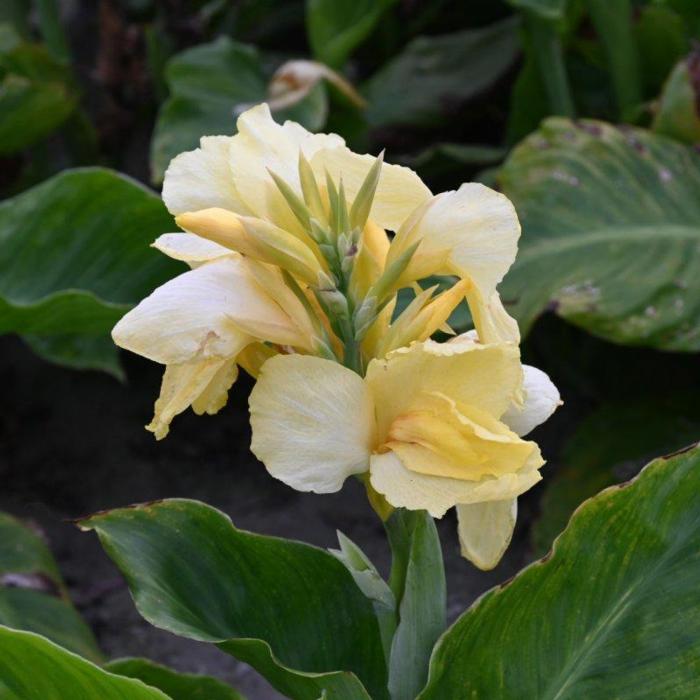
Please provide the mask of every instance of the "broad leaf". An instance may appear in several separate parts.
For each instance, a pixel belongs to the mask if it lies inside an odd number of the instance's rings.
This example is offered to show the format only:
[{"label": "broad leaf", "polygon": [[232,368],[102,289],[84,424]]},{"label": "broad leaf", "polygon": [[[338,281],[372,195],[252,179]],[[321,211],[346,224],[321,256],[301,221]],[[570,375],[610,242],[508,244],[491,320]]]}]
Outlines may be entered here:
[{"label": "broad leaf", "polygon": [[688,444],[700,436],[700,405],[695,394],[677,395],[666,397],[656,397],[646,400],[609,403],[597,410],[582,422],[563,450],[558,470],[545,481],[545,489],[540,502],[540,516],[532,528],[533,547],[538,555],[544,554],[551,546],[554,539],[565,527],[570,516],[581,503],[606,487],[634,476],[647,460],[654,455],[671,452]]},{"label": "broad leaf", "polygon": [[36,634],[14,630],[0,626],[0,699],[5,700],[98,700],[167,700],[168,696],[156,689],[148,687],[140,681],[112,674]]},{"label": "broad leaf", "polygon": [[[0,203],[0,331],[59,336],[54,343],[43,343],[44,353],[58,355],[74,366],[112,365],[114,355],[105,355],[105,345],[96,339],[106,339],[111,328],[125,312],[157,286],[181,271],[182,267],[149,247],[154,237],[175,227],[172,218],[156,195],[125,176],[98,167],[64,172],[13,198]],[[95,340],[79,343],[77,336],[86,336]],[[67,334],[75,339],[66,344]]]},{"label": "broad leaf", "polygon": [[47,546],[38,534],[18,520],[0,511],[0,624],[41,634],[70,650],[95,661],[100,661],[102,657],[91,632],[71,603],[55,562]]},{"label": "broad leaf", "polygon": [[580,507],[548,557],[528,567],[511,581],[486,594],[443,635],[432,657],[429,683],[419,700],[441,700],[455,697],[568,699],[593,698],[685,700],[696,696],[700,671],[700,599],[697,592],[700,575],[700,499],[700,447],[651,462],[637,479],[621,487],[608,489]]},{"label": "broad leaf", "polygon": [[700,101],[700,49],[694,49],[687,58],[678,63],[667,80],[658,104],[653,126],[655,132],[669,136],[689,144],[700,143],[700,115],[698,111],[698,105]]},{"label": "broad leaf", "polygon": [[678,143],[636,128],[618,128],[599,122],[552,118],[517,147],[501,171],[500,184],[517,209],[524,230],[517,259],[500,290],[505,303],[526,333],[538,315],[548,308],[586,330],[613,342],[687,351],[700,350],[700,155]]},{"label": "broad leaf", "polygon": [[410,511],[399,509],[392,514],[386,525],[394,557],[391,582],[398,603],[398,625],[392,642],[389,673],[389,687],[392,700],[413,700],[426,683],[429,660],[434,644],[446,627],[446,593],[444,568],[440,540],[432,517],[426,511]]},{"label": "broad leaf", "polygon": [[367,38],[388,8],[395,4],[396,0],[306,0],[306,20],[308,37],[314,54],[318,60],[332,67],[340,68],[356,47]]},{"label": "broad leaf", "polygon": [[199,502],[175,499],[98,514],[80,523],[84,529],[95,529],[104,547],[126,577],[140,613],[153,624],[181,636],[219,644],[221,648],[253,666],[284,694],[303,700],[317,700],[325,689],[334,698],[386,698],[386,671],[377,621],[371,603],[359,590],[347,569],[329,553],[304,544],[251,534],[236,529],[224,514]]},{"label": "broad leaf", "polygon": [[368,101],[367,119],[373,127],[389,124],[442,127],[445,119],[452,116],[456,106],[488,87],[511,66],[518,52],[517,22],[511,18],[484,28],[457,32],[441,36],[420,37],[410,42],[403,51],[375,74],[365,88]]},{"label": "broad leaf", "polygon": [[[266,100],[270,72],[264,59],[254,47],[234,41],[225,36],[210,43],[199,45],[178,54],[169,61],[165,73],[170,95],[160,110],[151,145],[151,173],[153,182],[160,182],[171,159],[180,153],[197,147],[201,136],[235,134],[237,116],[248,107]],[[273,114],[277,120],[293,119],[315,131],[323,126],[327,110],[327,98],[324,87],[320,85],[294,106]]]},{"label": "broad leaf", "polygon": [[243,700],[242,696],[231,687],[216,679],[206,676],[196,674],[180,673],[146,659],[128,658],[112,661],[106,665],[105,669],[115,674],[140,680],[148,686],[159,689],[165,693],[173,700]]},{"label": "broad leaf", "polygon": [[28,44],[21,44],[6,52],[0,51],[0,127],[0,154],[12,153],[27,147],[48,135],[62,124],[76,107],[76,94],[65,68],[55,62],[43,48]]}]

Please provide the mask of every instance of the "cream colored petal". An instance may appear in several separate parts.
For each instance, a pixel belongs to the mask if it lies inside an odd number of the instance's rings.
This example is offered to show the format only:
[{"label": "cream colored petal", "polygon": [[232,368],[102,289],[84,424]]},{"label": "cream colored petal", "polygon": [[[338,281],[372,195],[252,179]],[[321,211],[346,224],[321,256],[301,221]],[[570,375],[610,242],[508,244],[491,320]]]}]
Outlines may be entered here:
[{"label": "cream colored petal", "polygon": [[192,233],[167,233],[162,235],[151,245],[171,258],[185,262],[193,266],[233,254],[230,249]]},{"label": "cream colored petal", "polygon": [[425,207],[420,216],[414,216],[398,234],[389,253],[389,261],[393,260],[414,242],[421,242],[402,280],[408,282],[434,274],[454,274],[473,281],[487,300],[516,258],[520,226],[515,209],[506,196],[478,183],[465,183],[457,190],[438,195]]},{"label": "cream colored petal", "polygon": [[232,256],[213,261],[177,277],[158,288],[119,321],[111,333],[115,343],[121,347],[163,364],[174,364],[216,358],[222,359],[234,356],[251,341],[251,337],[292,345],[299,339],[298,331],[280,308],[255,281],[247,270],[245,259],[239,256]]},{"label": "cream colored petal", "polygon": [[334,362],[311,356],[281,355],[269,360],[264,364],[250,398],[252,434],[252,450],[272,475],[297,490],[327,493],[338,491],[348,476],[367,471],[374,430],[371,399],[360,376]]},{"label": "cream colored petal", "polygon": [[343,145],[344,141],[338,135],[312,134],[298,124],[290,121],[281,126],[273,120],[268,105],[264,103],[245,111],[237,121],[238,133],[233,138],[230,149],[230,163],[235,185],[245,203],[255,215],[288,229],[295,230],[299,225],[269,174],[270,169],[301,195],[301,189],[298,173],[299,154],[301,150],[308,159],[320,148]]},{"label": "cream colored petal", "polygon": [[370,480],[373,487],[386,498],[389,503],[395,507],[405,507],[411,510],[426,509],[433,517],[441,518],[448,509],[458,504],[467,504],[511,499],[526,491],[541,479],[538,469],[524,470],[516,474],[508,474],[498,478],[484,479],[477,481],[468,481],[420,474],[407,469],[394,452],[371,455]]},{"label": "cream colored petal", "polygon": [[513,403],[500,419],[516,433],[521,436],[526,435],[539,425],[545,422],[554,412],[561,403],[560,394],[556,387],[545,373],[537,368],[527,365],[523,365],[524,379],[523,384],[524,404],[520,407]]},{"label": "cream colored petal", "polygon": [[251,213],[241,199],[236,189],[230,167],[229,149],[234,137],[224,136],[210,136],[200,139],[200,148],[180,154],[172,160],[165,173],[162,194],[162,198],[168,209],[173,215],[213,207],[220,207],[241,214]]},{"label": "cream colored petal", "polygon": [[517,498],[504,500],[470,504],[458,504],[456,508],[458,523],[458,532],[462,556],[469,560],[481,570],[491,570],[498,564],[510,543],[517,517]]},{"label": "cream colored petal", "polygon": [[[416,173],[407,167],[384,163],[381,172],[370,214],[370,219],[382,228],[397,231],[402,224],[416,208],[431,198],[431,192]],[[310,163],[319,181],[323,183],[326,170],[337,185],[342,178],[348,202],[352,202],[357,194],[367,174],[375,162],[376,157],[368,154],[356,154],[343,145],[318,151]]]},{"label": "cream colored petal", "polygon": [[429,340],[390,352],[386,358],[371,360],[367,370],[366,379],[376,405],[379,439],[383,439],[395,417],[413,410],[426,392],[438,392],[457,402],[472,405],[499,418],[506,410],[521,384],[522,374],[517,346],[510,344],[491,345],[438,343]]},{"label": "cream colored petal", "polygon": [[156,439],[160,440],[168,434],[170,423],[174,417],[192,405],[196,413],[215,413],[225,405],[229,389],[238,375],[234,358],[221,360],[215,359],[198,362],[167,366],[163,375],[160,394],[155,404],[153,421],[146,428],[155,434]]},{"label": "cream colored petal", "polygon": [[521,338],[517,321],[508,314],[503,305],[498,292],[494,292],[485,300],[479,289],[473,285],[467,293],[468,304],[479,339],[484,343],[512,342],[519,344]]}]

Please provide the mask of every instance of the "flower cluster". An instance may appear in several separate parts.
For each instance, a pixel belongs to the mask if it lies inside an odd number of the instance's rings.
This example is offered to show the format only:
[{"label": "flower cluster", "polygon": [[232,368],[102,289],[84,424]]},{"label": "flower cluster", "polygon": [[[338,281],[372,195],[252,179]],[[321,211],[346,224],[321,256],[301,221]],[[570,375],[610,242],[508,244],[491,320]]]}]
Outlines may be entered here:
[{"label": "flower cluster", "polygon": [[[250,398],[253,450],[274,477],[301,491],[336,492],[350,474],[363,478],[375,509],[384,514],[393,507],[427,510],[437,518],[456,505],[463,554],[483,569],[495,566],[509,542],[515,520],[517,497],[539,480],[543,460],[537,445],[521,437],[548,418],[559,403],[559,393],[542,371],[520,364],[518,327],[502,306],[496,287],[514,261],[520,229],[515,209],[505,196],[475,182],[435,197],[414,172],[372,156],[353,153],[337,135],[311,134],[295,123],[276,124],[264,103],[241,114],[235,137],[203,137],[199,149],[176,156],[166,173],[162,197],[183,232],[162,235],[153,245],[164,253],[193,268],[157,289],[118,323],[112,334],[117,344],[166,366],[150,430],[162,439],[173,417],[191,406],[196,413],[215,413],[223,407],[240,366],[258,379]],[[475,330],[440,343],[431,337],[454,335],[447,323],[452,311],[466,298]],[[418,282],[442,275],[443,285],[421,286]]]}]

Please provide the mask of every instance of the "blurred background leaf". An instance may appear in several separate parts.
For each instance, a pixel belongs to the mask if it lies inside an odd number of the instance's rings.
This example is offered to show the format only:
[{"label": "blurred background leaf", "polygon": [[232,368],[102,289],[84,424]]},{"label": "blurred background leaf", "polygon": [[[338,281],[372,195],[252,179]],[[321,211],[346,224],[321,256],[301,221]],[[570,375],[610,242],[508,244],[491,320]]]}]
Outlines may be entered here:
[{"label": "blurred background leaf", "polygon": [[42,353],[71,366],[108,368],[117,373],[116,352],[108,343],[109,331],[122,315],[155,287],[179,272],[183,267],[148,246],[157,235],[173,228],[172,219],[158,197],[127,177],[98,167],[65,172],[30,190],[0,204],[0,330],[30,335],[29,343]]},{"label": "blurred background leaf", "polygon": [[512,153],[499,175],[500,184],[519,212],[524,232],[517,261],[501,286],[505,304],[518,318],[525,333],[539,314],[548,309],[589,331],[614,342],[672,350],[697,351],[700,345],[700,157],[692,149],[649,132],[590,121],[573,122],[552,117]]}]

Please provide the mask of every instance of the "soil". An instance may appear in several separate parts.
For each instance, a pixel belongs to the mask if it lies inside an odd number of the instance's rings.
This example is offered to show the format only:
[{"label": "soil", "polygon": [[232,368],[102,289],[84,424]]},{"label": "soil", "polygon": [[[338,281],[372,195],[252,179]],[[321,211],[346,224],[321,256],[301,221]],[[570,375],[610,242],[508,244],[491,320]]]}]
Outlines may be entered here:
[{"label": "soil", "polygon": [[[252,381],[243,377],[234,388],[227,407],[215,417],[198,417],[189,413],[175,419],[169,438],[157,443],[145,429],[160,382],[160,367],[136,357],[124,357],[129,382],[123,384],[98,372],[78,372],[49,365],[32,355],[18,338],[4,337],[0,339],[0,379],[4,397],[0,418],[0,509],[36,522],[45,532],[77,606],[92,627],[104,652],[110,657],[145,656],[183,671],[207,673],[232,683],[251,700],[271,700],[280,697],[256,672],[211,646],[181,639],[152,627],[138,615],[119,572],[101,548],[94,534],[83,534],[67,520],[99,510],[166,497],[197,498],[225,511],[237,526],[252,531],[302,540],[323,547],[337,546],[336,529],[340,529],[361,546],[384,574],[388,572],[389,554],[381,525],[367,504],[362,486],[350,479],[340,493],[322,496],[298,493],[271,478],[249,450],[250,435],[246,400]],[[484,591],[508,578],[530,561],[527,527],[540,495],[537,487],[520,500],[520,520],[512,547],[494,572],[480,572],[459,556],[454,517],[450,513],[439,523],[448,579],[448,613],[451,621]],[[536,435],[550,461],[555,455],[561,425],[568,421],[564,411]]]}]

